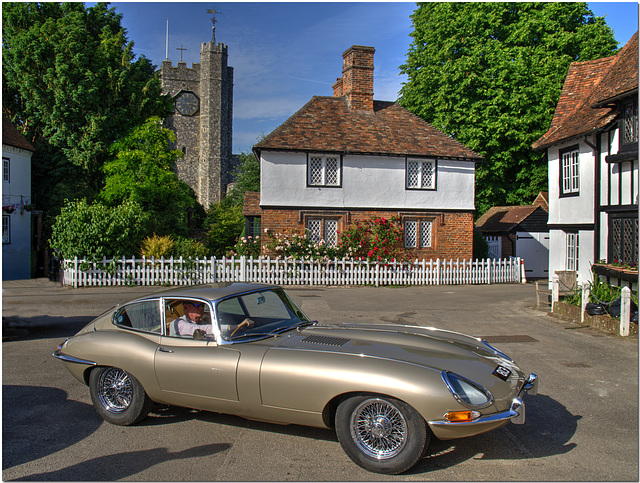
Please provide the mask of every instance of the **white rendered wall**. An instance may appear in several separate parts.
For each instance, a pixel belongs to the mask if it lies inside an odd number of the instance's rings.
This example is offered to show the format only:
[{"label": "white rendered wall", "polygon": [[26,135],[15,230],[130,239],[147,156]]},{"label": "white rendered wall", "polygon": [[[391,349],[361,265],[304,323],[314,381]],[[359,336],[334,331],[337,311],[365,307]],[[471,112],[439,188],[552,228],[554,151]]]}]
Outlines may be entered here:
[{"label": "white rendered wall", "polygon": [[[25,279],[30,278],[31,226],[31,213],[18,207],[10,216],[11,243],[2,245],[2,270],[3,280]],[[10,158],[10,178],[9,182],[2,181],[2,192],[3,206],[25,203],[30,203],[31,193],[31,152],[9,146],[3,144],[3,158]]]},{"label": "white rendered wall", "polygon": [[475,166],[473,162],[445,160],[437,160],[437,190],[405,190],[405,157],[395,157],[354,155],[344,155],[342,159],[342,186],[338,188],[330,187],[307,187],[307,157],[305,153],[295,153],[266,151],[261,153],[261,205],[265,206],[333,208],[337,209],[352,208],[447,210],[474,210],[474,192]]},{"label": "white rendered wall", "polygon": [[[567,248],[567,234],[562,230],[554,229],[550,229],[549,236],[549,279],[552,280],[554,273],[557,271],[567,270],[566,264]],[[594,242],[594,232],[591,230],[578,230],[579,244],[578,283],[581,284],[588,281],[592,281],[591,265],[593,264]]]},{"label": "white rendered wall", "polygon": [[[594,194],[594,170],[595,164],[594,151],[583,142],[573,142],[554,146],[548,149],[548,156],[549,160],[548,171],[549,205],[549,224],[579,224],[594,223],[594,211],[595,207]],[[579,196],[570,196],[560,197],[560,150],[579,144]],[[590,142],[595,143],[593,137]]]}]

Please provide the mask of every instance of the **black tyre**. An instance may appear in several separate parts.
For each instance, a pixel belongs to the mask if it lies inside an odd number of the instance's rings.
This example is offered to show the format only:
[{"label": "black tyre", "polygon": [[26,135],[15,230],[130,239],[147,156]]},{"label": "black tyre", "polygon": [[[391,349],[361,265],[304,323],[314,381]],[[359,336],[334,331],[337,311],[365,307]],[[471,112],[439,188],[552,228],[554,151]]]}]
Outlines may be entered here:
[{"label": "black tyre", "polygon": [[105,421],[117,425],[132,425],[140,421],[149,413],[153,406],[153,402],[148,397],[142,386],[134,376],[123,370],[115,367],[100,367],[93,370],[90,375],[89,385],[91,398],[96,411]]},{"label": "black tyre", "polygon": [[429,442],[430,433],[422,416],[411,406],[397,399],[383,396],[368,395],[349,398],[338,406],[335,419],[335,426],[338,439],[345,453],[357,464],[368,471],[386,474],[398,474],[410,469],[421,457]]}]

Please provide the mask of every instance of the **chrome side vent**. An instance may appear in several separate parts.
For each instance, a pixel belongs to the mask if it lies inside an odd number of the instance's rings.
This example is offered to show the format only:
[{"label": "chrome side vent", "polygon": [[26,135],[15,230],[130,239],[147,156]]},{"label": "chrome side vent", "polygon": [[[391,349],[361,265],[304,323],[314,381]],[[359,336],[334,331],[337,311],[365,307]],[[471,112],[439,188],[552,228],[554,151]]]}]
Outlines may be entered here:
[{"label": "chrome side vent", "polygon": [[313,335],[309,336],[302,340],[302,342],[313,344],[325,345],[334,346],[341,346],[349,342],[349,339],[326,336]]}]

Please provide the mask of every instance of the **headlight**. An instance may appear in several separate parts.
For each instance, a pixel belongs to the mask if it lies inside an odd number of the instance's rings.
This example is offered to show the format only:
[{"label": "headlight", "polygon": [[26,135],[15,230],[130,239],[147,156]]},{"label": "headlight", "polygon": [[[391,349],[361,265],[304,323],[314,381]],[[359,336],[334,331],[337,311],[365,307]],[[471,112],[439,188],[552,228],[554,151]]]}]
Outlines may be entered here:
[{"label": "headlight", "polygon": [[493,398],[491,394],[482,386],[452,372],[443,371],[441,374],[443,380],[454,397],[462,404],[470,408],[477,409],[485,407],[491,404]]}]

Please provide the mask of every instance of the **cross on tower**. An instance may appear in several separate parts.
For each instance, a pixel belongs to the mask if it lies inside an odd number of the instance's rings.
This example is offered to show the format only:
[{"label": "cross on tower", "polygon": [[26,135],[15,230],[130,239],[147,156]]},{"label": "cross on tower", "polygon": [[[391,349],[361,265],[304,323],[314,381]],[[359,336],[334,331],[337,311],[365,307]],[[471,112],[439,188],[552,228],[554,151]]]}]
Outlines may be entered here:
[{"label": "cross on tower", "polygon": [[175,49],[181,51],[181,56],[180,60],[182,63],[183,59],[183,51],[185,51],[189,49],[183,48],[182,43],[180,48],[177,48]]}]

